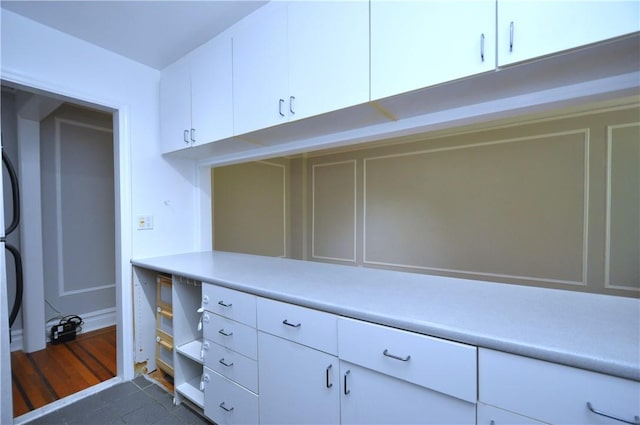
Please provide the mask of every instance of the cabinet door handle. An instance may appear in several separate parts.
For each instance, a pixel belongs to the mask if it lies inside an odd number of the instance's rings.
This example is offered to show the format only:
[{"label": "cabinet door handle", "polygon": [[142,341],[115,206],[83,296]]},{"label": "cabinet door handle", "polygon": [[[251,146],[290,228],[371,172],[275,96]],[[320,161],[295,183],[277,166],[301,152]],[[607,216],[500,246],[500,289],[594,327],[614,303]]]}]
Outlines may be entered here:
[{"label": "cabinet door handle", "polygon": [[410,360],[411,356],[409,355],[405,356],[407,357],[402,357],[389,353],[389,352],[386,348],[383,352],[383,355],[397,360],[405,362]]},{"label": "cabinet door handle", "polygon": [[225,300],[220,300],[218,303],[220,306],[228,308],[228,307],[232,307],[232,303],[228,303],[228,304],[223,301]]},{"label": "cabinet door handle", "polygon": [[282,108],[284,101],[284,99],[279,99],[279,115],[283,117],[286,115],[282,112]]},{"label": "cabinet door handle", "polygon": [[190,142],[188,136],[189,138],[189,130],[184,130],[183,135],[183,139],[185,143],[189,144]]},{"label": "cabinet door handle", "polygon": [[484,62],[485,58],[484,52],[485,50],[485,36],[483,32],[481,35],[480,42],[481,40],[480,47],[480,51],[481,61]]},{"label": "cabinet door handle", "polygon": [[191,128],[190,137],[191,142],[195,143],[196,142],[195,137],[195,129],[193,128]]},{"label": "cabinet door handle", "polygon": [[509,28],[510,35],[510,39],[509,37],[510,42],[509,47],[509,51],[511,52],[513,51],[514,37],[514,23],[512,20],[510,23],[510,30]]},{"label": "cabinet door handle", "polygon": [[233,335],[233,332],[225,332],[224,328],[222,329],[221,329],[217,332],[220,334],[227,337]]},{"label": "cabinet door handle", "polygon": [[295,97],[294,96],[290,96],[289,101],[289,109],[291,114],[295,114],[295,112],[293,108],[293,102],[295,99]]},{"label": "cabinet door handle", "polygon": [[603,412],[595,409],[590,402],[586,403],[588,409],[592,412],[598,415],[613,419],[621,422],[633,425],[639,425],[640,423],[640,416],[636,415],[633,420],[628,420],[612,415]]},{"label": "cabinet door handle", "polygon": [[234,410],[234,407],[227,408],[225,405],[225,402],[222,402],[219,406],[219,407],[228,412],[230,412]]},{"label": "cabinet door handle", "polygon": [[224,358],[223,358],[219,360],[219,363],[226,367],[230,367],[234,365],[234,363],[233,362],[229,363],[226,363]]},{"label": "cabinet door handle", "polygon": [[326,369],[326,388],[332,388],[333,384],[330,381],[330,369],[332,368],[332,364],[330,364]]},{"label": "cabinet door handle", "polygon": [[351,394],[350,393],[350,389],[348,389],[348,386],[347,379],[350,373],[350,370],[347,370],[344,375],[344,386],[343,390],[345,395]]},{"label": "cabinet door handle", "polygon": [[282,323],[285,325],[292,327],[298,328],[301,327],[301,323],[293,324],[287,321],[289,320],[285,319],[284,319]]}]

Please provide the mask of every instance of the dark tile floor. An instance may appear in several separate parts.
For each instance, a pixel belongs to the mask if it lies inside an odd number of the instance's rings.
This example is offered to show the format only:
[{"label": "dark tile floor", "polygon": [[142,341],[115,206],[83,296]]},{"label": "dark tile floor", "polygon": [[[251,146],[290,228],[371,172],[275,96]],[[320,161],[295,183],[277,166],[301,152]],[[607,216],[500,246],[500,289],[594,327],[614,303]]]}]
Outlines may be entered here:
[{"label": "dark tile floor", "polygon": [[174,407],[172,395],[159,386],[140,376],[132,381],[121,383],[48,414],[28,423],[28,425],[170,425],[210,425],[212,424],[183,404]]}]

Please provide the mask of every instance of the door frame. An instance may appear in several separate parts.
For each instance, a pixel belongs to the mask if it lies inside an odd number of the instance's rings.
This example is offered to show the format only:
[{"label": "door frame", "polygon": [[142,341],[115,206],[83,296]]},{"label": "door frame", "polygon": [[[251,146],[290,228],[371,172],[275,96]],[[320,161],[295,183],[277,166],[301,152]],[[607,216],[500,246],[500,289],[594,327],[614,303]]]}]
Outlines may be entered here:
[{"label": "door frame", "polygon": [[[134,378],[133,306],[132,269],[130,262],[132,255],[132,220],[131,167],[130,112],[128,104],[124,101],[115,99],[107,99],[91,94],[76,92],[71,88],[55,86],[50,83],[35,80],[26,76],[3,71],[0,77],[2,81],[14,85],[21,90],[59,98],[77,104],[94,108],[111,113],[113,117],[115,224],[116,304],[117,378],[127,381]],[[0,423],[13,423],[13,409],[11,397],[2,397],[2,404],[0,408]],[[3,372],[1,387],[3,394],[11,394],[11,375],[5,376]],[[0,344],[0,359],[10,359],[10,348],[8,344]],[[8,328],[4,329],[5,321],[0,321],[2,334],[8,334]]]}]

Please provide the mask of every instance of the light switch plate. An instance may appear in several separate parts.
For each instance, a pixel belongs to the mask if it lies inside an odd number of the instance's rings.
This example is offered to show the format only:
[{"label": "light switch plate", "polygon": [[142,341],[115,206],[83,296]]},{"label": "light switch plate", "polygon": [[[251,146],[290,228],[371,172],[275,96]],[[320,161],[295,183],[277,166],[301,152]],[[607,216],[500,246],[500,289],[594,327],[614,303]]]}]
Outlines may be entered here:
[{"label": "light switch plate", "polygon": [[141,215],[137,217],[136,221],[137,225],[137,229],[140,230],[149,230],[153,229],[153,216],[151,215]]}]

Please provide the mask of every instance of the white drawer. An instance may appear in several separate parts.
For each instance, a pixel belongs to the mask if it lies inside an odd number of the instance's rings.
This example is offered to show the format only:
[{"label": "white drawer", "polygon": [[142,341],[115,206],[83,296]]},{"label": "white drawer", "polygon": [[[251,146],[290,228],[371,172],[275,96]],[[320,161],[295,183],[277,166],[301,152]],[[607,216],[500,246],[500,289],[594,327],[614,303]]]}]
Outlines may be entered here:
[{"label": "white drawer", "polygon": [[260,330],[295,342],[333,355],[337,355],[337,316],[332,314],[294,305],[263,298],[257,298],[258,329]]},{"label": "white drawer", "polygon": [[640,382],[633,381],[562,365],[486,349],[479,349],[479,400],[485,403],[553,424],[588,424],[621,423],[592,412],[587,408],[587,403],[591,403],[592,408],[632,422],[635,416],[640,416]]},{"label": "white drawer", "polygon": [[215,343],[205,340],[203,345],[204,361],[205,366],[250,390],[256,394],[258,391],[258,370],[257,361],[249,358],[232,350]]},{"label": "white drawer", "polygon": [[477,403],[477,425],[545,425],[545,424],[534,419],[523,416],[504,410],[500,409],[480,403]]},{"label": "white drawer", "polygon": [[203,315],[203,335],[205,339],[212,341],[253,359],[257,361],[257,332],[255,328],[246,325],[206,311]]},{"label": "white drawer", "polygon": [[202,307],[206,310],[218,314],[222,316],[248,325],[252,327],[256,327],[256,296],[208,283],[204,283],[202,290]]},{"label": "white drawer", "polygon": [[339,318],[338,323],[338,342],[340,359],[345,360],[448,395],[474,403],[477,398],[477,362],[476,347],[471,346],[351,319]]},{"label": "white drawer", "polygon": [[221,425],[232,424],[258,424],[258,399],[257,395],[231,381],[208,368],[204,368],[204,374],[205,384],[204,397],[205,401],[204,406],[204,414],[211,419],[217,424]]}]

